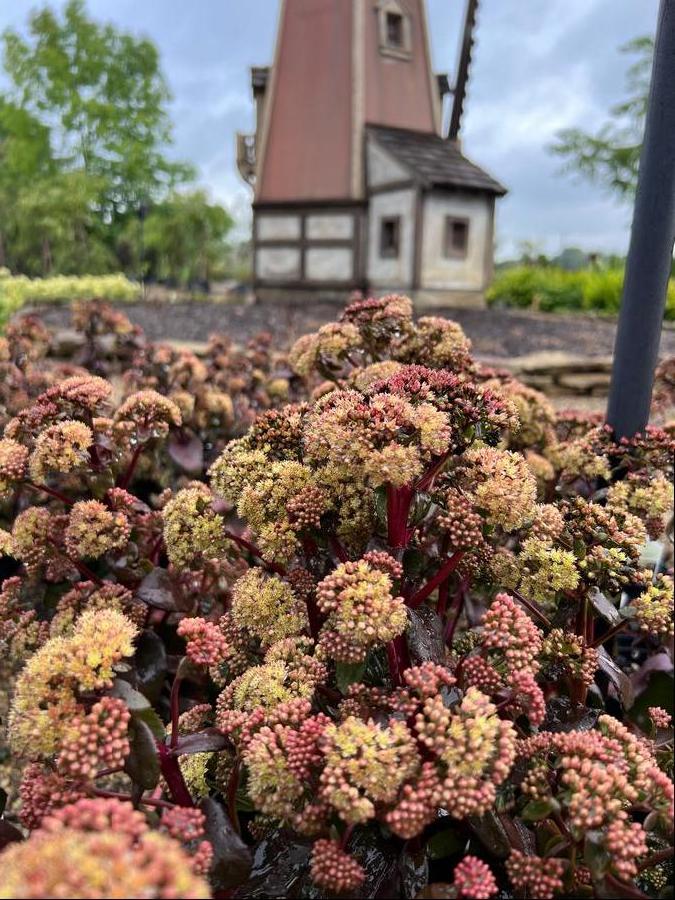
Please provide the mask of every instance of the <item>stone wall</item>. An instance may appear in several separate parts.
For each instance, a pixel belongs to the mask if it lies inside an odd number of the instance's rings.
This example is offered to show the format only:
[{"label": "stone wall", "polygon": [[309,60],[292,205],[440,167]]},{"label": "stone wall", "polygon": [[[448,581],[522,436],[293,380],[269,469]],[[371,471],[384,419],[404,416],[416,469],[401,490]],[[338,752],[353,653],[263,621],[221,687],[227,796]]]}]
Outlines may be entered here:
[{"label": "stone wall", "polygon": [[608,356],[581,356],[559,351],[544,351],[519,357],[501,358],[482,358],[482,362],[500,368],[506,368],[526,384],[551,396],[592,396],[603,397],[607,396],[611,377],[612,357]]}]

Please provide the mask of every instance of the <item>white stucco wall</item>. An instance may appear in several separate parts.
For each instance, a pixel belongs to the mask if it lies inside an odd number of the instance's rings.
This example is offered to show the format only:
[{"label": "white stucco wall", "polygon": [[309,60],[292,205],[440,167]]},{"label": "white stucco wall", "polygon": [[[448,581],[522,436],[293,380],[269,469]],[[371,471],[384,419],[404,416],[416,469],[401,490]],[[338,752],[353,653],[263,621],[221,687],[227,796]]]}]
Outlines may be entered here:
[{"label": "white stucco wall", "polygon": [[[492,198],[482,195],[433,193],[425,196],[423,206],[423,230],[420,281],[422,289],[441,289],[481,291],[487,286],[492,256]],[[460,259],[444,257],[445,216],[469,219],[468,247],[466,256]]]},{"label": "white stucco wall", "polygon": [[313,214],[307,216],[305,222],[305,235],[308,240],[350,240],[353,235],[354,217],[350,214]]},{"label": "white stucco wall", "polygon": [[301,228],[300,216],[296,215],[272,215],[258,214],[256,217],[256,235],[258,240],[297,240],[300,238]]},{"label": "white stucco wall", "polygon": [[292,280],[300,278],[300,249],[291,247],[260,247],[256,250],[255,259],[255,270],[258,278],[277,281],[282,280]]},{"label": "white stucco wall", "polygon": [[[409,288],[412,282],[414,247],[415,189],[405,189],[396,191],[379,193],[371,196],[369,203],[368,224],[368,253],[367,276],[369,283],[375,287]],[[400,215],[400,241],[398,258],[380,258],[380,245],[381,219]]]},{"label": "white stucco wall", "polygon": [[375,142],[371,136],[367,143],[366,155],[367,161],[367,179],[369,188],[375,187],[392,182],[412,178],[411,173]]},{"label": "white stucco wall", "polygon": [[314,281],[350,281],[353,276],[353,256],[351,248],[333,247],[308,247],[305,253],[305,278]]}]

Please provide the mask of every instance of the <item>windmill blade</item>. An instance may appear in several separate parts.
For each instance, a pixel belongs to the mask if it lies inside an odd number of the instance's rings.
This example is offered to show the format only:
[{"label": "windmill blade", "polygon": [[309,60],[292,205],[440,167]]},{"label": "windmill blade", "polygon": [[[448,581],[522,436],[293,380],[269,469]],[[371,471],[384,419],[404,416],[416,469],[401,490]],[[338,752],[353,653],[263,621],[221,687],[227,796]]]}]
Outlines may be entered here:
[{"label": "windmill blade", "polygon": [[467,0],[467,4],[461,49],[453,95],[453,101],[448,135],[448,139],[455,140],[459,133],[465,98],[474,40],[473,36],[479,0]]}]

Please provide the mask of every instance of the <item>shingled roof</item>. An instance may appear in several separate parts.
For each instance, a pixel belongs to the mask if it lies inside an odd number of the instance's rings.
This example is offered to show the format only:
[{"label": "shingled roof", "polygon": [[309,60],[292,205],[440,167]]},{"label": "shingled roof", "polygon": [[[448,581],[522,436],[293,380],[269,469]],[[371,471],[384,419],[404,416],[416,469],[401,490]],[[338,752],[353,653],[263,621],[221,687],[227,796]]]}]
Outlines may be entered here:
[{"label": "shingled roof", "polygon": [[410,130],[383,126],[368,125],[367,129],[382,147],[426,185],[463,188],[484,191],[499,195],[506,194],[506,188],[479,167],[463,156],[455,143],[433,134]]}]

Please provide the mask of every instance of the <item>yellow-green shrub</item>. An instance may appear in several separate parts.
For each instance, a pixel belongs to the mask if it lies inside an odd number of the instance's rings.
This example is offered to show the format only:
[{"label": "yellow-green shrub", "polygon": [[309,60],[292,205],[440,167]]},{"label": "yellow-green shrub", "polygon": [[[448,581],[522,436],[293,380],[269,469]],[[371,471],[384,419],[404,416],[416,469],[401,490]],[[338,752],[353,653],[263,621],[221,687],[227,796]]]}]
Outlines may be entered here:
[{"label": "yellow-green shrub", "polygon": [[12,276],[7,269],[0,269],[0,327],[14,313],[24,305],[30,303],[57,302],[67,302],[80,299],[101,299],[111,301],[132,301],[140,296],[140,286],[120,274],[114,274],[98,276],[56,276],[42,279],[38,278],[33,279],[22,275]]}]

